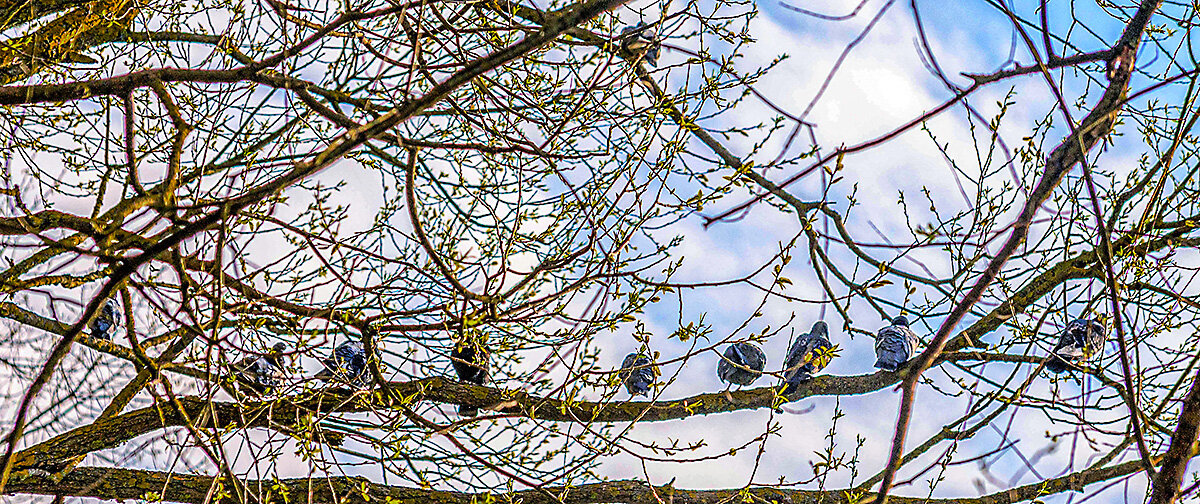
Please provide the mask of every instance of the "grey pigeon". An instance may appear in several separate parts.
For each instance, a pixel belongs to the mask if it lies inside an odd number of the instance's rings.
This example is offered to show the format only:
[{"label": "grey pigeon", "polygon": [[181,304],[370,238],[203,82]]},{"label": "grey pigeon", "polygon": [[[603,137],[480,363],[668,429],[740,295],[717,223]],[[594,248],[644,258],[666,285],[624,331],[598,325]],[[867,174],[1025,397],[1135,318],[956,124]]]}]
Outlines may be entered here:
[{"label": "grey pigeon", "polygon": [[618,376],[631,396],[637,395],[648,396],[652,385],[655,380],[656,370],[653,362],[649,357],[636,353],[631,353],[624,358]]},{"label": "grey pigeon", "polygon": [[1046,365],[1047,369],[1054,373],[1061,373],[1072,367],[1080,365],[1097,352],[1101,352],[1107,336],[1104,326],[1094,319],[1081,319],[1070,321],[1059,337],[1059,341]]},{"label": "grey pigeon", "polygon": [[275,344],[269,352],[263,355],[246,357],[235,366],[237,382],[241,385],[243,389],[261,395],[265,394],[279,386],[281,381],[285,378],[282,360],[282,354],[287,348],[286,344],[280,342]]},{"label": "grey pigeon", "polygon": [[623,50],[636,56],[641,56],[642,60],[651,65],[656,66],[660,48],[660,43],[658,39],[649,29],[648,25],[643,22],[639,22],[639,24],[622,29],[620,36],[621,46]]},{"label": "grey pigeon", "polygon": [[114,299],[108,299],[90,324],[91,336],[99,339],[110,340],[112,336],[111,333],[112,329],[120,323],[122,317],[120,311],[119,306]]},{"label": "grey pigeon", "polygon": [[745,342],[740,342],[727,347],[717,365],[717,374],[720,380],[732,384],[747,386],[751,384],[761,376],[767,362],[765,353],[756,345]]},{"label": "grey pigeon", "polygon": [[[486,348],[479,342],[473,340],[456,344],[450,355],[452,366],[460,380],[463,382],[481,386],[486,385],[489,379],[490,357]],[[478,413],[478,408],[466,405],[459,405],[458,414],[463,417],[475,417]]]},{"label": "grey pigeon", "polygon": [[349,340],[336,347],[331,357],[321,360],[325,368],[317,374],[316,378],[324,380],[336,380],[348,383],[362,384],[366,382],[368,377],[366,366],[366,355],[361,341]]},{"label": "grey pigeon", "polygon": [[831,352],[833,346],[828,338],[828,328],[826,322],[818,321],[812,327],[809,333],[803,334],[793,342],[788,352],[783,372],[784,380],[782,394],[786,394],[793,390],[801,383],[810,379],[833,359]]},{"label": "grey pigeon", "polygon": [[919,340],[915,332],[910,329],[906,317],[898,316],[892,319],[892,324],[879,330],[875,337],[875,347],[877,360],[874,366],[884,370],[895,372],[910,359]]}]

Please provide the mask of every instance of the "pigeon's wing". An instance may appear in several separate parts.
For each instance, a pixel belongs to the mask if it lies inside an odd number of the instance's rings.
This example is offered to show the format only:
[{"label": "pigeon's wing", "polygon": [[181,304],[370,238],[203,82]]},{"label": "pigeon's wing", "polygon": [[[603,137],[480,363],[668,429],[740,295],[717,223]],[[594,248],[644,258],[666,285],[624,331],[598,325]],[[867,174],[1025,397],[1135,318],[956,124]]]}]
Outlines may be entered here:
[{"label": "pigeon's wing", "polygon": [[767,362],[765,353],[757,346],[748,344],[746,350],[744,357],[744,363],[749,368],[760,372],[765,369]]},{"label": "pigeon's wing", "polygon": [[[1060,335],[1058,343],[1054,349],[1055,354],[1065,357],[1074,358],[1083,356],[1086,342],[1081,336],[1081,334],[1086,334],[1086,328],[1080,326],[1075,321],[1071,321],[1064,329]],[[1083,333],[1077,329],[1084,329]]]},{"label": "pigeon's wing", "polygon": [[918,341],[916,334],[910,329],[906,327],[893,325],[884,328],[879,331],[876,336],[875,345],[877,355],[884,352],[889,353],[896,353],[904,355],[904,359],[907,360],[913,352]]},{"label": "pigeon's wing", "polygon": [[907,352],[910,356],[914,354],[916,348],[920,341],[916,333],[909,326],[903,326],[901,329],[905,336],[904,340],[907,347]]},{"label": "pigeon's wing", "polygon": [[1101,324],[1093,320],[1089,324],[1088,339],[1087,346],[1092,354],[1103,352],[1104,345],[1107,339],[1107,333]]},{"label": "pigeon's wing", "polygon": [[796,339],[792,344],[788,352],[785,364],[785,369],[790,370],[794,369],[803,364],[805,356],[809,350],[812,338],[810,334],[806,333]]},{"label": "pigeon's wing", "polygon": [[808,360],[812,367],[812,372],[814,373],[826,367],[832,359],[832,352],[833,346],[828,339],[820,337],[816,337],[812,339],[812,344],[808,354]]},{"label": "pigeon's wing", "polygon": [[904,331],[902,327],[894,326],[889,326],[882,329],[877,333],[875,345],[877,360],[875,367],[894,371],[897,368],[911,357],[914,349],[915,334],[910,331]]},{"label": "pigeon's wing", "polygon": [[739,353],[736,349],[736,345],[726,348],[717,364],[717,377],[723,381],[730,382],[730,377],[736,370],[734,364],[740,363]]},{"label": "pigeon's wing", "polygon": [[638,357],[634,352],[624,357],[617,377],[623,381],[627,380],[630,375],[630,368],[634,367]]}]

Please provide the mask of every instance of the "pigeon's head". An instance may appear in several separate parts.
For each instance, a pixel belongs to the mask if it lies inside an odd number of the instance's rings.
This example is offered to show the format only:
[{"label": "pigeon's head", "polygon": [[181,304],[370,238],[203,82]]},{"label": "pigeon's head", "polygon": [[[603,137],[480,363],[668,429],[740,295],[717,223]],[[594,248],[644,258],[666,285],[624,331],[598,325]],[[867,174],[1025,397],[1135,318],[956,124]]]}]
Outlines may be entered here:
[{"label": "pigeon's head", "polygon": [[1091,331],[1102,334],[1106,331],[1104,325],[1100,322],[1094,319],[1089,319]]},{"label": "pigeon's head", "polygon": [[892,324],[897,326],[901,326],[908,327],[909,323],[906,317],[901,315],[892,319]]},{"label": "pigeon's head", "polygon": [[623,360],[621,368],[639,367],[648,365],[652,363],[651,359],[642,354],[634,352],[627,355]]},{"label": "pigeon's head", "polygon": [[828,333],[828,328],[827,324],[823,321],[817,321],[812,327],[810,334],[816,336],[827,337]]},{"label": "pigeon's head", "polygon": [[281,354],[287,349],[287,345],[282,342],[278,342],[272,346],[272,352],[270,353],[277,354]]}]

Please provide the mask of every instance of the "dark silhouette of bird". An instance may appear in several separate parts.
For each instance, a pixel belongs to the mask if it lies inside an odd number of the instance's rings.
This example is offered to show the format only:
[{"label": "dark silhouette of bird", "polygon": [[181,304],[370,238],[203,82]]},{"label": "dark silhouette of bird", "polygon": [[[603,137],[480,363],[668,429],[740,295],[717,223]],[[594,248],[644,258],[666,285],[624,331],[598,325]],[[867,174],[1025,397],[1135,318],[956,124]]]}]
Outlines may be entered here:
[{"label": "dark silhouette of bird", "polygon": [[[486,347],[477,341],[471,340],[456,344],[450,355],[452,366],[460,380],[464,382],[482,386],[487,384],[489,377],[490,357]],[[478,413],[478,408],[466,405],[460,405],[458,411],[459,415],[465,417],[475,417]]]},{"label": "dark silhouette of bird", "polygon": [[727,347],[717,365],[717,375],[719,379],[730,384],[745,386],[750,385],[760,377],[767,362],[765,353],[756,345],[745,342],[740,342]]},{"label": "dark silhouette of bird", "polygon": [[364,384],[368,379],[366,364],[366,355],[361,341],[349,340],[336,347],[331,357],[321,360],[325,368],[316,374],[316,378],[324,380],[336,380],[348,383],[359,384]]},{"label": "dark silhouette of bird", "polygon": [[280,342],[273,345],[272,349],[265,354],[258,356],[250,356],[243,359],[234,366],[237,382],[244,391],[252,392],[258,395],[266,394],[279,386],[285,377],[282,356],[287,347],[285,343]]},{"label": "dark silhouette of bird", "polygon": [[618,376],[631,396],[639,395],[648,396],[658,371],[652,359],[639,353],[631,353],[624,358]]},{"label": "dark silhouette of bird", "polygon": [[894,372],[910,359],[919,340],[915,332],[910,329],[906,317],[900,315],[891,320],[892,324],[879,330],[875,336],[875,347],[877,358],[874,367]]},{"label": "dark silhouette of bird", "polygon": [[620,36],[621,46],[623,50],[636,56],[640,56],[642,60],[651,65],[656,66],[660,48],[660,42],[655,34],[648,28],[650,28],[645,22],[639,22],[639,24],[622,29]]},{"label": "dark silhouette of bird", "polygon": [[1102,352],[1107,335],[1104,325],[1094,319],[1087,319],[1081,318],[1070,321],[1060,335],[1058,343],[1046,363],[1046,368],[1054,373],[1061,373],[1072,367],[1079,366],[1098,352]]},{"label": "dark silhouette of bird", "polygon": [[114,299],[108,299],[90,324],[91,336],[99,339],[110,340],[112,336],[111,332],[121,321],[121,315],[119,306]]},{"label": "dark silhouette of bird", "polygon": [[826,322],[818,321],[812,327],[809,333],[802,334],[794,341],[789,349],[783,372],[784,382],[781,394],[786,394],[793,390],[801,383],[810,379],[830,362],[834,356],[833,351],[833,346],[828,338],[828,328]]}]

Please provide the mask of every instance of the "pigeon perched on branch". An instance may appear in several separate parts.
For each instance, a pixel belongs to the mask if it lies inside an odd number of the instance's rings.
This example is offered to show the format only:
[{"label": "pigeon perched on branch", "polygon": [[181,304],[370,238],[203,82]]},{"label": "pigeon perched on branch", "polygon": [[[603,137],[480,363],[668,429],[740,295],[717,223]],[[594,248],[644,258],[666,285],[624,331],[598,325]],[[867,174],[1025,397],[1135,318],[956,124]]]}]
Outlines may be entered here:
[{"label": "pigeon perched on branch", "polygon": [[366,364],[366,355],[361,341],[349,340],[336,347],[331,357],[321,360],[325,368],[316,374],[316,378],[324,380],[333,380],[362,385],[368,380]]},{"label": "pigeon perched on branch", "polygon": [[910,359],[919,340],[915,332],[910,329],[906,317],[898,316],[892,319],[892,324],[879,330],[875,336],[875,347],[877,360],[874,366],[888,371],[895,372]]},{"label": "pigeon perched on branch", "polygon": [[111,330],[118,325],[122,319],[118,303],[113,299],[108,299],[90,324],[91,336],[98,339],[111,340],[112,335]]},{"label": "pigeon perched on branch", "polygon": [[1060,335],[1058,343],[1051,356],[1046,363],[1046,368],[1054,373],[1061,373],[1072,367],[1077,367],[1097,353],[1102,351],[1107,336],[1104,326],[1095,319],[1085,319],[1081,318],[1069,322],[1064,330]]},{"label": "pigeon perched on branch", "polygon": [[618,376],[631,396],[639,395],[648,396],[659,370],[650,357],[637,353],[631,353],[624,358]]},{"label": "pigeon perched on branch", "polygon": [[244,390],[252,392],[258,395],[263,395],[280,386],[285,377],[282,356],[287,347],[285,343],[279,342],[274,345],[268,353],[260,356],[250,356],[243,359],[234,366],[236,381]]},{"label": "pigeon perched on branch", "polygon": [[621,46],[623,50],[635,56],[640,56],[642,60],[651,65],[656,66],[660,48],[660,42],[655,34],[651,31],[649,26],[645,22],[641,22],[634,26],[628,26],[622,30],[619,37]]},{"label": "pigeon perched on branch", "polygon": [[727,347],[717,365],[717,375],[723,382],[744,386],[750,385],[760,377],[766,365],[766,355],[758,346],[745,342],[740,342]]},{"label": "pigeon perched on branch", "polygon": [[822,321],[815,322],[810,332],[801,335],[794,341],[789,349],[783,372],[784,380],[782,394],[786,394],[792,391],[801,383],[810,379],[830,362],[835,355],[833,351],[834,347],[828,339],[828,328],[826,323]]},{"label": "pigeon perched on branch", "polygon": [[[452,366],[460,380],[463,382],[481,386],[486,385],[489,379],[489,355],[486,348],[479,342],[471,340],[456,344],[450,355]],[[478,408],[460,404],[458,412],[461,417],[475,417],[478,413]]]}]

